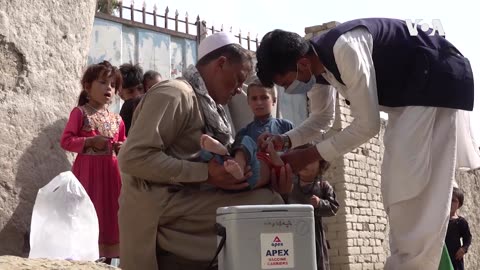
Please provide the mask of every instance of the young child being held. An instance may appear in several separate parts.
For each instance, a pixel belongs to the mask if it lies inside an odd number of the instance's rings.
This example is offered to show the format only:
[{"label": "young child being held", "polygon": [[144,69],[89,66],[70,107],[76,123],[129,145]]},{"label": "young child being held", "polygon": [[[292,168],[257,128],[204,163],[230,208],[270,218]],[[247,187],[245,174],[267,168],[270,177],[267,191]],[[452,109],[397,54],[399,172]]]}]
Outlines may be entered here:
[{"label": "young child being held", "polygon": [[246,166],[250,166],[253,175],[247,181],[251,189],[266,186],[269,182],[272,167],[278,175],[280,169],[284,164],[280,156],[274,148],[272,143],[269,143],[267,148],[258,152],[256,142],[259,135],[264,132],[268,132],[274,134],[282,134],[294,128],[290,121],[283,119],[273,118],[271,114],[276,101],[276,97],[274,88],[264,87],[258,79],[250,83],[247,89],[247,93],[248,103],[254,115],[254,121],[249,124],[237,133],[232,149],[229,154],[228,149],[215,139],[207,135],[202,136],[200,142],[202,149],[210,153],[203,152],[203,159],[206,160],[213,158],[212,152],[216,157],[218,162],[224,165],[226,170],[230,173],[237,179],[243,179]]},{"label": "young child being held", "polygon": [[270,176],[272,167],[278,175],[280,170],[284,163],[274,148],[272,143],[269,143],[266,152],[258,152],[256,143],[250,136],[245,136],[237,137],[231,148],[231,152],[217,140],[207,134],[203,134],[200,140],[200,144],[202,148],[201,157],[205,162],[215,158],[217,162],[224,165],[226,171],[228,172],[237,179],[241,179],[244,177],[247,166],[250,166],[252,176],[247,179],[250,189],[262,187],[268,184],[270,180]]}]

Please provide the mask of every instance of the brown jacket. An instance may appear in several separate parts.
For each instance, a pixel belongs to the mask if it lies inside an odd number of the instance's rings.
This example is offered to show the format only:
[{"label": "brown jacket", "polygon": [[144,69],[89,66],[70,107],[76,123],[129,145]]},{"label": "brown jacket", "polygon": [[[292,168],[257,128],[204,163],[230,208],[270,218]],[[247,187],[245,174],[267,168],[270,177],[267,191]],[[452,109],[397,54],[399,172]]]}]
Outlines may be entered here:
[{"label": "brown jacket", "polygon": [[269,204],[284,203],[279,195],[267,188],[237,193],[226,192],[204,184],[208,176],[208,168],[206,163],[190,161],[200,149],[199,141],[204,125],[200,108],[194,90],[185,80],[170,80],[158,84],[148,91],[136,110],[128,139],[122,147],[118,158],[122,175],[122,192],[120,196],[120,210],[119,215],[120,231],[121,269],[157,269],[155,258],[156,239],[162,250],[185,259],[204,262],[210,260],[214,255],[216,247],[216,237],[214,229],[217,208],[222,206],[257,204]]}]

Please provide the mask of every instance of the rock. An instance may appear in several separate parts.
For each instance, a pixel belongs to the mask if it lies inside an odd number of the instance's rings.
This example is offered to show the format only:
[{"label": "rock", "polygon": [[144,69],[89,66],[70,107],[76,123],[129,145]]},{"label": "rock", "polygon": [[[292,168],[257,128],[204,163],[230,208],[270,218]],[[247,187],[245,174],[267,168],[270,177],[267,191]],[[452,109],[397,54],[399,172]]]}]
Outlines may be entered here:
[{"label": "rock", "polygon": [[60,270],[67,270],[71,269],[80,270],[95,270],[116,269],[120,269],[102,263],[98,263],[81,261],[54,260],[44,259],[28,259],[19,257],[11,256],[0,256],[0,269],[29,270],[45,270],[49,269]]},{"label": "rock", "polygon": [[0,255],[28,255],[28,235],[32,209],[38,189],[43,186],[61,172],[70,170],[72,156],[59,147],[60,136],[70,112],[74,106],[81,90],[79,80],[85,65],[94,18],[96,4],[96,0],[57,0],[41,1],[19,0],[0,0],[0,164]]}]

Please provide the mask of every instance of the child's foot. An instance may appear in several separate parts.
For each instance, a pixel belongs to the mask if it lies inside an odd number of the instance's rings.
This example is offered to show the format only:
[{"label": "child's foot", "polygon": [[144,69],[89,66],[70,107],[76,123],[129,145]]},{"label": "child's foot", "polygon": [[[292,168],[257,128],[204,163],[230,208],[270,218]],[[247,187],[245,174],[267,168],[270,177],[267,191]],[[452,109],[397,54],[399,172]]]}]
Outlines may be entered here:
[{"label": "child's foot", "polygon": [[229,160],[224,161],[224,166],[226,171],[230,173],[231,175],[237,179],[240,179],[244,177],[244,173],[243,169],[236,161],[232,159],[227,159]]},{"label": "child's foot", "polygon": [[228,151],[226,147],[224,146],[218,141],[210,136],[206,134],[203,134],[200,139],[200,144],[202,148],[210,152],[220,155],[227,155]]},{"label": "child's foot", "polygon": [[271,159],[272,165],[279,167],[283,166],[284,164],[283,160],[280,157],[276,151],[272,142],[269,142],[267,145],[267,153],[269,153]]}]

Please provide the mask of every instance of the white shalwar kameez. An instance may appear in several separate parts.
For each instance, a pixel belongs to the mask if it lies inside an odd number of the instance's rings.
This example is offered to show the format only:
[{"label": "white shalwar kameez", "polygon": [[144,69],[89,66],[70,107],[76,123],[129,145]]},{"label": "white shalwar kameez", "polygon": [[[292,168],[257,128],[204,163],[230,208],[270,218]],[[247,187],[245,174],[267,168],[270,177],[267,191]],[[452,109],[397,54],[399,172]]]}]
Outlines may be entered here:
[{"label": "white shalwar kameez", "polygon": [[[340,36],[333,49],[336,63],[345,84],[340,84],[328,70],[322,76],[350,102],[350,108],[354,121],[342,131],[316,145],[318,150],[324,160],[331,161],[359,146],[378,133],[380,125],[380,110],[388,113],[388,122],[384,136],[385,147],[382,168],[382,193],[385,209],[389,218],[391,255],[387,259],[384,270],[437,270],[438,268],[448,222],[456,165],[469,169],[480,167],[480,159],[477,147],[472,139],[468,113],[454,109],[414,106],[394,108],[379,106],[378,101],[374,66],[372,58],[373,40],[369,32],[363,28],[357,28]],[[304,124],[286,134],[290,137],[293,147],[306,143],[313,138],[315,133],[325,129],[328,124],[326,115],[333,110],[332,91],[330,86],[322,86],[323,90],[316,87],[308,93],[311,103],[312,113]]]}]

